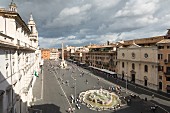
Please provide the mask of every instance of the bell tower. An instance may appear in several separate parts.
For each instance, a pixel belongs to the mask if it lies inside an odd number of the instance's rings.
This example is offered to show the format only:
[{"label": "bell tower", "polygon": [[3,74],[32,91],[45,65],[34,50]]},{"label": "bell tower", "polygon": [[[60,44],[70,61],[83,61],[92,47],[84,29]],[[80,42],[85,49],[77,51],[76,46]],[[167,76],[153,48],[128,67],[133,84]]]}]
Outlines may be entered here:
[{"label": "bell tower", "polygon": [[16,12],[17,12],[17,7],[13,0],[12,0],[9,6],[9,11]]},{"label": "bell tower", "polygon": [[30,29],[31,33],[29,37],[30,37],[31,42],[32,46],[37,48],[38,46],[38,32],[36,28],[36,25],[33,18],[32,14],[31,13],[30,18],[28,22],[28,28]]}]

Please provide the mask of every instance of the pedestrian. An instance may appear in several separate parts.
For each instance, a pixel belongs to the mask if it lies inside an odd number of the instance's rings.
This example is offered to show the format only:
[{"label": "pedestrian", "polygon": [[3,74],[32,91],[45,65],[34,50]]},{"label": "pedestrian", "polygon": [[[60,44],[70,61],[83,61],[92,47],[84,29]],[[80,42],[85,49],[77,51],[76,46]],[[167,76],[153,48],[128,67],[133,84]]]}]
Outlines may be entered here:
[{"label": "pedestrian", "polygon": [[86,78],[86,84],[88,84],[88,80]]},{"label": "pedestrian", "polygon": [[152,99],[154,99],[154,94],[152,94]]}]

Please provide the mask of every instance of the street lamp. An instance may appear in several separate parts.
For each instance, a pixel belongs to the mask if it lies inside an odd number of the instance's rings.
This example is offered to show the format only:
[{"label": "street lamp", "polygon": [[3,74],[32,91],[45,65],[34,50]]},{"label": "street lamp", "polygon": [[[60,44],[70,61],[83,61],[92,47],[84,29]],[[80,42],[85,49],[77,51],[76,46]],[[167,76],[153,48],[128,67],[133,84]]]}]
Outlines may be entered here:
[{"label": "street lamp", "polygon": [[126,74],[126,94],[127,92],[127,78],[128,80],[127,72]]},{"label": "street lamp", "polygon": [[74,86],[75,84],[74,89],[75,87],[75,104],[76,102],[76,82],[76,78],[73,77],[71,73],[72,80],[73,79],[75,81]]},{"label": "street lamp", "polygon": [[76,79],[74,79],[75,81],[75,104],[76,102]]}]

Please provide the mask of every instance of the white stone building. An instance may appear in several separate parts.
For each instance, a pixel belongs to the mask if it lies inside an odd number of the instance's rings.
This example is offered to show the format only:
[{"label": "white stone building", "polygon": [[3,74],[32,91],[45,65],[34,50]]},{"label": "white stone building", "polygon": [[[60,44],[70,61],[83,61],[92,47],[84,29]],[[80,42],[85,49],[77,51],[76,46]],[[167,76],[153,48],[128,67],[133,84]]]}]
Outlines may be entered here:
[{"label": "white stone building", "polygon": [[37,77],[34,75],[39,72],[39,68],[41,57],[41,52],[39,51],[38,42],[38,33],[36,29],[36,25],[31,15],[29,20],[28,25],[25,23],[17,12],[17,7],[15,3],[11,2],[9,6],[9,10],[4,9],[0,7],[0,63],[1,61],[0,70],[0,113],[26,113],[28,112],[27,105],[28,107],[33,98],[32,92],[32,88]]}]

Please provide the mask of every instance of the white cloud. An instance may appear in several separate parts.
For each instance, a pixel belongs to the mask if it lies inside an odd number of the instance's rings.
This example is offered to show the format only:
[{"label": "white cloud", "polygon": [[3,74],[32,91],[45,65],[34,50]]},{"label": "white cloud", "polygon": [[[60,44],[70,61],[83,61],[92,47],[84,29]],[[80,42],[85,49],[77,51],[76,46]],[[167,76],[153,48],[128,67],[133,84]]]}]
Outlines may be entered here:
[{"label": "white cloud", "polygon": [[140,23],[141,25],[142,23],[146,25],[150,24],[155,23],[158,21],[158,18],[154,18],[152,15],[148,15],[137,19],[136,22]]},{"label": "white cloud", "polygon": [[75,39],[77,37],[72,35],[67,37],[69,38],[67,39]]},{"label": "white cloud", "polygon": [[61,11],[59,15],[61,17],[70,16],[71,15],[75,15],[80,13],[80,8],[78,7],[73,7],[71,8],[66,8]]},{"label": "white cloud", "polygon": [[54,27],[54,26],[58,27],[62,27],[73,26],[81,24],[81,22],[86,21],[90,18],[87,16],[87,12],[91,7],[91,5],[90,4],[86,4],[80,7],[76,7],[68,8],[63,9],[60,13],[59,16],[58,16],[52,20],[52,22],[49,21],[47,24],[48,27]]},{"label": "white cloud", "polygon": [[128,16],[133,16],[142,15],[151,14],[155,13],[155,12],[159,6],[158,4],[159,0],[131,0],[127,2],[126,3],[126,4],[124,8],[118,11],[115,15],[115,17]]},{"label": "white cloud", "polygon": [[78,7],[76,7],[66,8],[61,11],[59,15],[59,17],[62,17],[60,18],[74,15],[76,15],[85,11],[89,10],[91,7],[91,5],[90,4],[86,4],[81,7],[76,6]]},{"label": "white cloud", "polygon": [[55,45],[60,46],[63,41],[64,37],[48,38],[43,37],[39,37],[39,44],[41,48],[49,48],[57,46]]},{"label": "white cloud", "polygon": [[119,0],[94,0],[94,3],[97,7],[97,9],[103,9],[113,7],[119,3],[121,1]]}]

